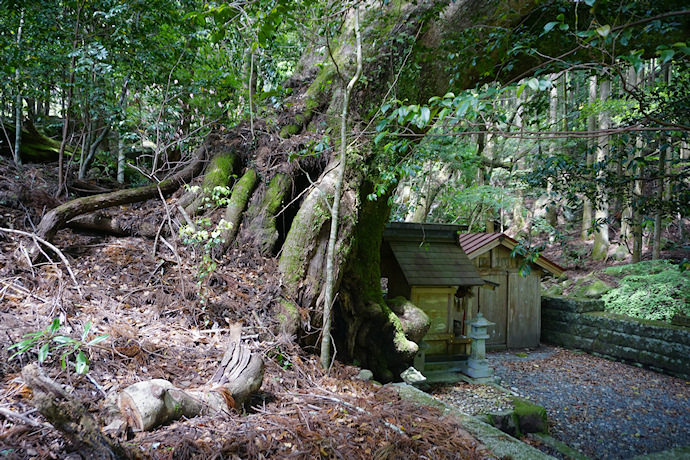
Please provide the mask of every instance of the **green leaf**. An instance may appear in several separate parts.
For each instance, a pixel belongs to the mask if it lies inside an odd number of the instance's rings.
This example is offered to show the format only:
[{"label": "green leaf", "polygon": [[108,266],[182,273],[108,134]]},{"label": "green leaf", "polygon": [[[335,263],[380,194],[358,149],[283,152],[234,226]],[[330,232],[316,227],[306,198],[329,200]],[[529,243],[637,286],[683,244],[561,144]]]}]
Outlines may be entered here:
[{"label": "green leaf", "polygon": [[103,341],[110,337],[109,333],[104,335],[100,335],[96,337],[87,343],[85,344],[88,346],[94,345]]},{"label": "green leaf", "polygon": [[544,31],[543,34],[545,34],[551,31],[555,26],[559,24],[559,22],[555,21],[547,23],[544,27]]},{"label": "green leaf", "polygon": [[88,372],[89,368],[88,363],[88,359],[84,353],[80,350],[76,358],[76,372],[79,374],[85,374]]},{"label": "green leaf", "polygon": [[374,139],[374,144],[378,144],[388,132],[386,131],[381,131]]},{"label": "green leaf", "polygon": [[521,94],[524,90],[527,85],[527,82],[523,82],[518,88],[516,95],[516,97],[520,97]]},{"label": "green leaf", "polygon": [[75,341],[73,338],[66,336],[58,335],[60,336],[57,336],[53,337],[53,341],[54,341],[61,344],[68,344]]},{"label": "green leaf", "polygon": [[39,363],[43,363],[48,356],[49,355],[50,347],[49,348],[50,343],[46,343],[39,349],[38,358]]},{"label": "green leaf", "polygon": [[540,91],[544,91],[552,87],[552,82],[549,80],[540,80],[539,83],[539,89]]},{"label": "green leaf", "polygon": [[54,334],[59,330],[60,326],[60,322],[59,318],[55,318],[52,322],[50,326],[50,333],[53,334]]},{"label": "green leaf", "polygon": [[92,323],[90,319],[85,325],[84,330],[82,334],[81,339],[84,342],[90,330]]},{"label": "green leaf", "polygon": [[605,38],[610,33],[611,27],[610,25],[603,25],[597,28],[596,27],[596,32],[601,36]]},{"label": "green leaf", "polygon": [[420,122],[424,125],[428,124],[430,117],[431,113],[429,108],[427,107],[421,107],[420,112]]},{"label": "green leaf", "polygon": [[14,344],[9,347],[8,346],[8,350],[13,349],[11,348],[27,349],[32,345],[34,341],[30,339],[26,339]]},{"label": "green leaf", "polygon": [[588,6],[592,7],[594,5],[595,1],[596,0],[584,0],[585,4]]},{"label": "green leaf", "polygon": [[675,50],[669,49],[664,49],[666,50],[661,50],[657,51],[657,52],[662,60],[662,63],[665,63],[671,60],[675,54]]},{"label": "green leaf", "polygon": [[456,116],[459,117],[463,117],[467,112],[471,104],[467,101],[462,101],[464,102],[461,102],[456,111]]}]

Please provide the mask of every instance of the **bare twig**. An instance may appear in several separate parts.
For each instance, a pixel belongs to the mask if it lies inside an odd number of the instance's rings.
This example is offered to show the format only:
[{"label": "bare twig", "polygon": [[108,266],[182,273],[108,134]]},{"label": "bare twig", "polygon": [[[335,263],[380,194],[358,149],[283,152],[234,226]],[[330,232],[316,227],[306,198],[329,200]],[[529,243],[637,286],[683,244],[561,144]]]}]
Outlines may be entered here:
[{"label": "bare twig", "polygon": [[39,237],[35,234],[18,230],[4,228],[0,228],[0,230],[7,233],[16,234],[29,237],[33,239],[35,244],[40,248],[37,243],[40,243],[46,246],[58,255],[58,256],[65,265],[73,281],[80,296],[83,298],[83,293],[79,284],[66,257],[64,255],[58,248],[49,242]]},{"label": "bare twig", "polygon": [[[181,259],[177,250],[162,237],[161,236],[161,241],[167,244],[172,251],[178,263],[178,268],[180,280],[180,284],[183,298],[187,299],[186,298],[185,289],[185,284],[183,276]],[[159,187],[158,191],[163,205],[166,212],[167,220],[171,235],[174,235],[174,229],[172,224],[172,220],[169,208],[165,200],[165,198]]]},{"label": "bare twig", "polygon": [[196,231],[196,227],[195,224],[183,207],[178,204],[177,203],[176,208],[183,218],[187,224],[192,230]]},{"label": "bare twig", "polygon": [[[10,410],[2,407],[0,407],[0,414],[4,415],[4,416],[16,419],[28,425],[40,428],[47,428],[46,426],[34,420],[29,418],[24,415]],[[30,411],[35,413],[35,410]]]}]

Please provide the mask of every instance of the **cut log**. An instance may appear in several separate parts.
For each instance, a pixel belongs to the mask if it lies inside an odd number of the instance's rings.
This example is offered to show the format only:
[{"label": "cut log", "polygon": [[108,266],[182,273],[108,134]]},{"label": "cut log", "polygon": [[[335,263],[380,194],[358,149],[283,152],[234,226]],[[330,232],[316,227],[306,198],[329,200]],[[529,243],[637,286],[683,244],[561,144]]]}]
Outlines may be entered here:
[{"label": "cut log", "polygon": [[186,392],[177,388],[171,382],[161,379],[155,379],[137,383],[128,387],[121,392],[118,399],[118,407],[130,426],[135,430],[146,431],[184,416],[191,417],[219,412],[227,412],[230,408],[222,395],[218,392]]},{"label": "cut log", "polygon": [[146,431],[184,416],[191,417],[210,414],[227,413],[248,401],[251,394],[259,389],[262,383],[264,372],[264,364],[260,355],[251,352],[240,343],[241,327],[235,324],[231,329],[229,346],[221,362],[220,366],[207,386],[194,390],[180,390],[167,380],[157,379],[137,383],[128,387],[121,392],[118,399],[118,408],[130,426],[136,430]]},{"label": "cut log", "polygon": [[23,369],[22,375],[27,386],[33,390],[33,403],[38,410],[55,428],[63,433],[74,443],[79,446],[82,453],[87,454],[86,458],[101,459],[109,459],[130,458],[126,453],[124,448],[115,441],[103,435],[98,424],[86,407],[57,383],[46,376],[36,364],[30,364]]}]

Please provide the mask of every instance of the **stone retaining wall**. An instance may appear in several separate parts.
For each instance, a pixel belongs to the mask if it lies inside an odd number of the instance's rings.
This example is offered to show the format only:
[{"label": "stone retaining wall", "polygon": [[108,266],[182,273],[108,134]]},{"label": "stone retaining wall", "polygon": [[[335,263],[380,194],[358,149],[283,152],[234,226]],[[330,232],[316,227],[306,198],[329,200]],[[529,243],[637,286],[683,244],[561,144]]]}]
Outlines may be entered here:
[{"label": "stone retaining wall", "polygon": [[639,363],[647,367],[684,378],[690,378],[690,328],[671,325],[663,322],[642,320],[605,312],[601,300],[592,300],[542,296],[542,320],[541,341],[569,348],[574,348],[631,362]]}]

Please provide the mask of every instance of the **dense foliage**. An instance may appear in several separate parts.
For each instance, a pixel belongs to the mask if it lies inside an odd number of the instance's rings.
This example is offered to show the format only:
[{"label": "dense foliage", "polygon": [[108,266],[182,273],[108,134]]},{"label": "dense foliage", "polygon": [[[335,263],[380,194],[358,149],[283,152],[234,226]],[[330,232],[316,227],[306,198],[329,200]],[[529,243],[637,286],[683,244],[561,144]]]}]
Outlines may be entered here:
[{"label": "dense foliage", "polygon": [[690,316],[690,273],[686,271],[680,271],[679,266],[666,261],[649,261],[636,264],[605,269],[605,273],[618,275],[627,274],[620,282],[620,286],[601,296],[608,311],[647,320],[656,320],[669,321],[677,314]]}]

